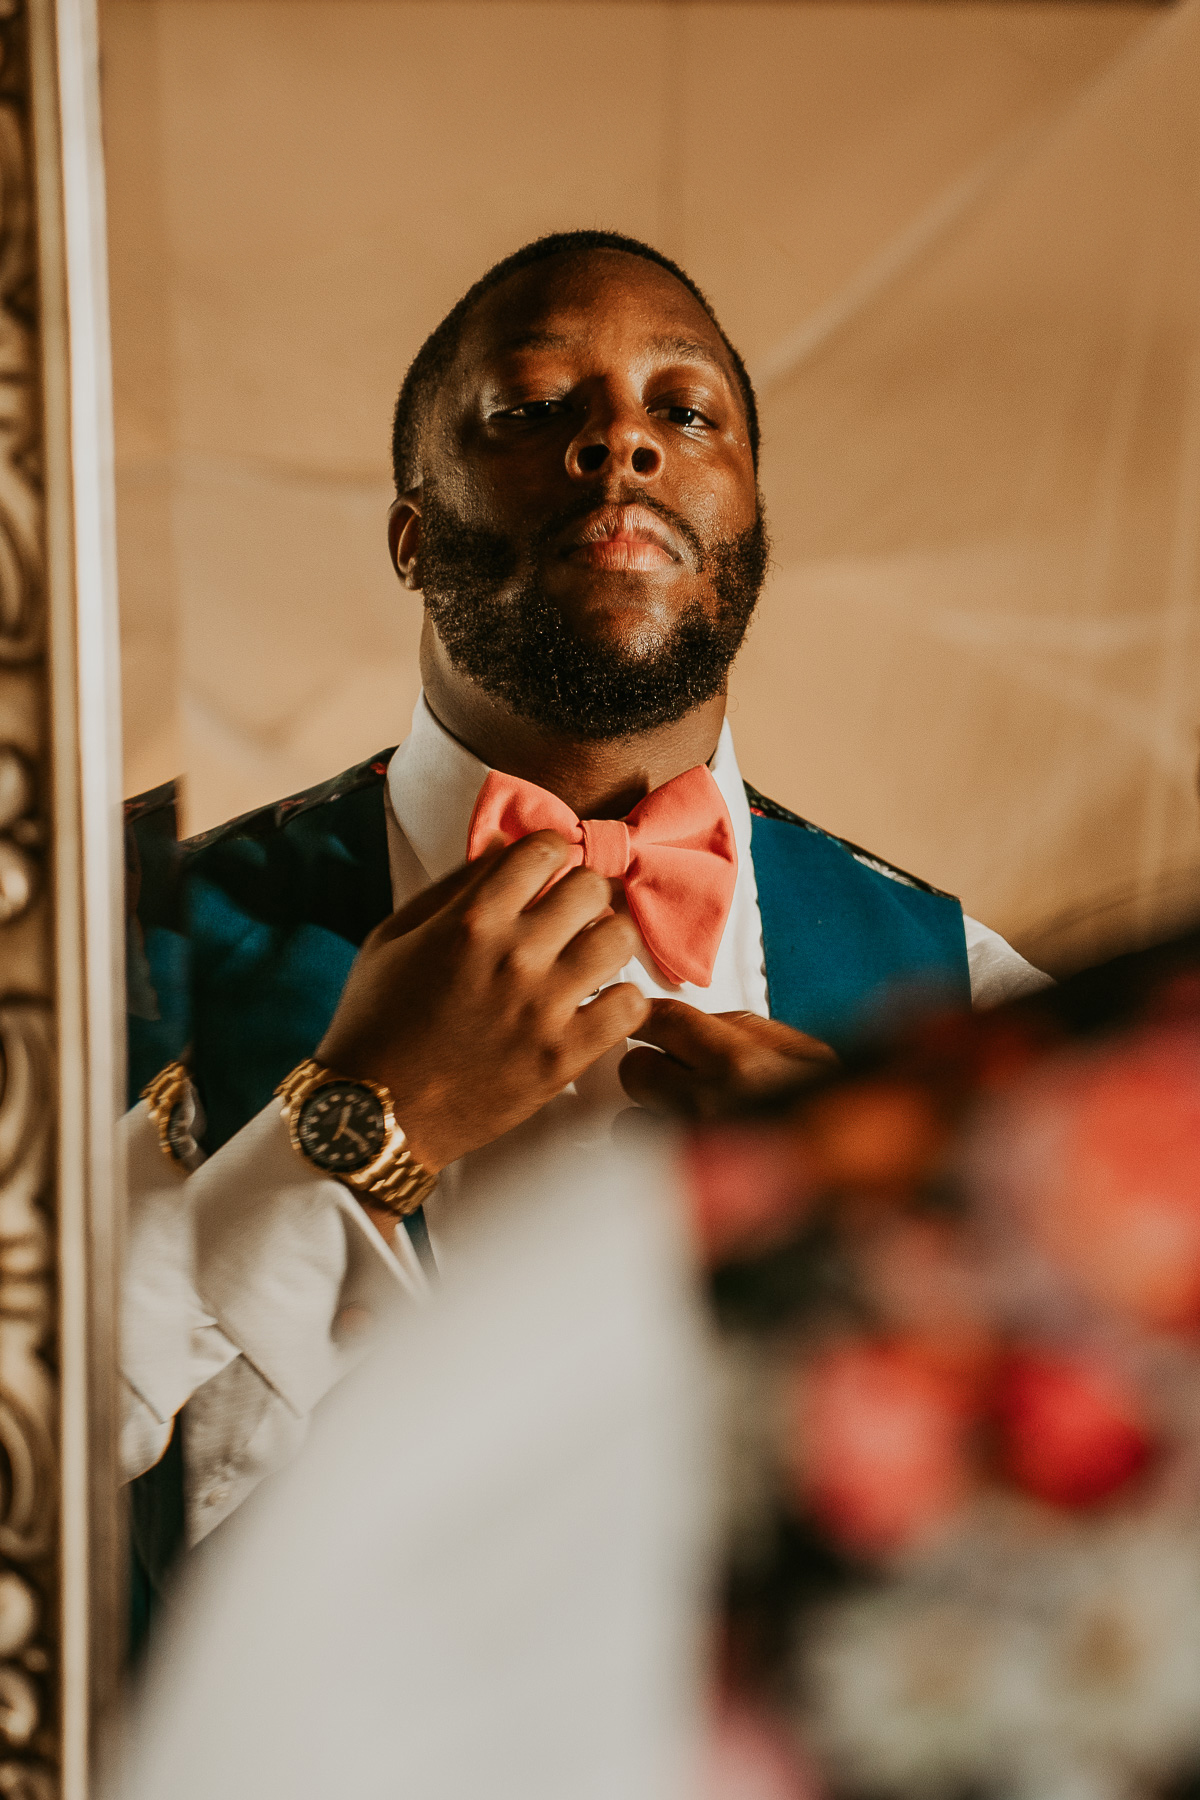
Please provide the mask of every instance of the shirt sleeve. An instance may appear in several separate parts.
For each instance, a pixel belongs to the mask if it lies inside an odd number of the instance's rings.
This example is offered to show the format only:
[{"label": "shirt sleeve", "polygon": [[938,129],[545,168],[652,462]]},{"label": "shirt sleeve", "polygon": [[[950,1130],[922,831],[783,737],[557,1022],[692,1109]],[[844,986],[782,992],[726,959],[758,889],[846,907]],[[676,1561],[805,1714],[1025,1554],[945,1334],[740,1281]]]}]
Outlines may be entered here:
[{"label": "shirt sleeve", "polygon": [[[162,1153],[158,1130],[143,1101],[124,1116],[120,1125],[128,1198],[122,1304],[122,1407],[121,1458],[123,1479],[132,1480],[159,1460],[171,1436],[171,1422],[202,1381],[237,1354],[203,1309],[195,1291],[190,1177]],[[199,1360],[196,1353],[199,1344],[205,1345]]]},{"label": "shirt sleeve", "polygon": [[964,926],[970,975],[972,1006],[979,1009],[986,1009],[1054,985],[1052,979],[1021,956],[997,933],[964,913]]},{"label": "shirt sleeve", "polygon": [[196,1292],[212,1332],[234,1349],[227,1364],[217,1362],[188,1405],[184,1447],[188,1535],[194,1543],[222,1521],[263,1478],[290,1461],[303,1441],[311,1412],[360,1358],[379,1324],[404,1302],[424,1299],[429,1285],[406,1230],[400,1226],[388,1245],[347,1189],[308,1164],[292,1150],[279,1101],[275,1099],[190,1177]]},{"label": "shirt sleeve", "polygon": [[312,1409],[364,1352],[373,1326],[401,1302],[425,1297],[429,1283],[403,1226],[388,1246],[347,1189],[304,1163],[292,1150],[278,1100],[274,1101],[190,1176],[162,1154],[156,1127],[143,1102],[122,1120],[129,1205],[122,1320],[122,1469],[129,1481],[158,1461],[170,1440],[172,1420],[186,1406],[185,1461],[190,1536],[194,1542],[228,1514],[261,1478],[295,1454]]}]

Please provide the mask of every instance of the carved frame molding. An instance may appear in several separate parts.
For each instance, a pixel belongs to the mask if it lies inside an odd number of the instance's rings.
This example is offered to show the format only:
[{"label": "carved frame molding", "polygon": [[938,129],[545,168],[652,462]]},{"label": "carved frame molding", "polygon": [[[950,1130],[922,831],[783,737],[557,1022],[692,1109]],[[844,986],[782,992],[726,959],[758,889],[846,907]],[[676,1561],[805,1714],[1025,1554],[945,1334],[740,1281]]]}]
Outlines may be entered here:
[{"label": "carved frame molding", "polygon": [[116,991],[121,971],[116,819],[115,606],[108,345],[95,17],[90,0],[0,0],[0,1800],[84,1800],[91,1784],[99,1725],[118,1680],[123,1562],[115,1463],[116,1199],[114,1151],[120,1019]]}]

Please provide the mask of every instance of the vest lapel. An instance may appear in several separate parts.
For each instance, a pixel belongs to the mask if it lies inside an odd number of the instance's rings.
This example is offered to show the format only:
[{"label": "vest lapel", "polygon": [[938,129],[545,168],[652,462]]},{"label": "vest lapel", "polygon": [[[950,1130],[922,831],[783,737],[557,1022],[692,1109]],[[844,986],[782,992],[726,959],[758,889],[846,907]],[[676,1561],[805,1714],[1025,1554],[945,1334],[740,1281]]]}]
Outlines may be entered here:
[{"label": "vest lapel", "polygon": [[824,1040],[842,1053],[896,1010],[933,1002],[970,1004],[970,983],[961,908],[957,900],[900,875],[791,815],[751,790],[752,850],[762,924],[770,1015]]},{"label": "vest lapel", "polygon": [[193,966],[193,1061],[208,1118],[205,1146],[213,1151],[259,1111],[287,1071],[313,1052],[331,1018],[357,950],[370,930],[390,913],[392,904],[383,795],[385,756],[317,790],[193,842],[188,848],[186,883]]}]

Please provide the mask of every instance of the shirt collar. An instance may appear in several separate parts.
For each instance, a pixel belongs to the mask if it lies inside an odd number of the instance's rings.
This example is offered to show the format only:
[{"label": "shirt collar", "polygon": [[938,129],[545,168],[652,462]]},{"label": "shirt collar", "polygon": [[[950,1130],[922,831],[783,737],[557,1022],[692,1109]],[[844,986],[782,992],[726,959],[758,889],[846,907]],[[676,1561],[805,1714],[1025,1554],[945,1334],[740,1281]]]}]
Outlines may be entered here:
[{"label": "shirt collar", "polygon": [[415,706],[410,733],[392,756],[387,775],[389,795],[397,822],[431,882],[439,881],[464,862],[470,821],[480,789],[489,769],[442,726],[430,709],[422,691]]},{"label": "shirt collar", "polygon": [[[387,778],[390,801],[398,824],[430,881],[439,881],[464,861],[470,823],[479,792],[490,769],[453,737],[436,719],[422,693],[415,704],[411,732],[392,756]],[[738,852],[739,867],[748,867],[751,847],[751,816],[727,720],[709,767],[729,811]]]}]

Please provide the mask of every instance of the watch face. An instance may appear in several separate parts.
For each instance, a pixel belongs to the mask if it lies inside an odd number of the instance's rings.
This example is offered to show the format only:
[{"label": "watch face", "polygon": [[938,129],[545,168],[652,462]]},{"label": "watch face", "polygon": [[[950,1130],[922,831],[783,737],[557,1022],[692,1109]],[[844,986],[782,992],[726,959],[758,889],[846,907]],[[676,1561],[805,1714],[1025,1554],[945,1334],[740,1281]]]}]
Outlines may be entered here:
[{"label": "watch face", "polygon": [[384,1106],[371,1090],[355,1082],[333,1081],[321,1085],[302,1106],[297,1123],[297,1135],[304,1154],[318,1167],[335,1174],[353,1173],[365,1167],[379,1155],[385,1140]]}]

